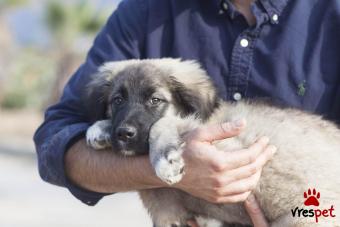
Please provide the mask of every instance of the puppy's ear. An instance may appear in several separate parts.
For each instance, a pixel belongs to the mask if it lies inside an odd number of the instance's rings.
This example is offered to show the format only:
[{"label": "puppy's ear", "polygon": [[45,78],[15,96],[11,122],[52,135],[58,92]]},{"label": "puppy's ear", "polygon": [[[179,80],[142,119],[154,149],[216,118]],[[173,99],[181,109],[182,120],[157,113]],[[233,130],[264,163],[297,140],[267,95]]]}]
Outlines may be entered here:
[{"label": "puppy's ear", "polygon": [[85,94],[83,97],[83,102],[88,113],[91,121],[95,121],[107,118],[108,106],[108,101],[109,95],[113,85],[112,80],[112,74],[108,71],[104,71],[102,72],[98,72],[91,76],[90,82],[86,85],[86,89]]},{"label": "puppy's ear", "polygon": [[191,85],[190,87],[180,82],[174,77],[170,77],[170,88],[172,95],[174,103],[179,114],[183,117],[194,114],[196,115],[196,117],[204,121],[208,119],[216,108],[219,106],[219,101],[217,97],[216,91],[214,87],[208,79],[204,84],[199,84]]}]

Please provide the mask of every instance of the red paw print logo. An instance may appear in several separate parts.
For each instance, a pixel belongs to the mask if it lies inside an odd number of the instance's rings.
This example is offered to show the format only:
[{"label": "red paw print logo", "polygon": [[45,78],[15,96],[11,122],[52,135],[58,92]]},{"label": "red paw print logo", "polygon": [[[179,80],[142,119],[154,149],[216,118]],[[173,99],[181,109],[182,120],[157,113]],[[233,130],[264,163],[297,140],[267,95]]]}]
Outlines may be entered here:
[{"label": "red paw print logo", "polygon": [[308,189],[308,193],[306,192],[304,192],[304,198],[306,199],[304,203],[304,205],[309,206],[313,205],[314,206],[319,206],[319,202],[318,200],[320,197],[320,192],[316,192],[316,191],[314,188],[311,192],[311,189]]}]

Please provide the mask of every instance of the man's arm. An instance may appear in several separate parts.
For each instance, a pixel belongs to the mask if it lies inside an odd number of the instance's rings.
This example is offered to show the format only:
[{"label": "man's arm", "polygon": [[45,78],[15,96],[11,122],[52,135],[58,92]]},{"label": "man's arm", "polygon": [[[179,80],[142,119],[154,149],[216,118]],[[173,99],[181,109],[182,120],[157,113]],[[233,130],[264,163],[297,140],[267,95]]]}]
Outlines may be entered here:
[{"label": "man's arm", "polygon": [[[186,142],[187,146],[184,152],[184,157],[186,174],[184,176],[182,181],[172,186],[173,187],[186,191],[191,194],[212,202],[223,203],[244,201],[248,196],[257,183],[263,166],[272,156],[275,148],[268,146],[268,139],[264,138],[261,139],[250,147],[236,152],[228,152],[217,150],[214,146],[210,144],[212,141],[226,138],[238,135],[244,126],[244,122],[239,125],[232,123],[228,123],[220,125],[213,125],[194,130],[188,137]],[[75,183],[79,186],[91,190],[106,193],[118,192],[163,187],[170,187],[157,178],[151,166],[150,161],[148,156],[123,157],[115,154],[112,150],[96,151],[86,145],[85,140],[82,139],[69,148],[65,158],[67,176]]]},{"label": "man's arm", "polygon": [[166,186],[155,174],[151,166],[148,156],[123,157],[123,156],[114,154],[113,150],[104,150],[96,151],[86,145],[85,139],[81,139],[72,146],[65,155],[65,162],[66,174],[75,184],[89,190],[106,193],[120,192],[161,187]]}]

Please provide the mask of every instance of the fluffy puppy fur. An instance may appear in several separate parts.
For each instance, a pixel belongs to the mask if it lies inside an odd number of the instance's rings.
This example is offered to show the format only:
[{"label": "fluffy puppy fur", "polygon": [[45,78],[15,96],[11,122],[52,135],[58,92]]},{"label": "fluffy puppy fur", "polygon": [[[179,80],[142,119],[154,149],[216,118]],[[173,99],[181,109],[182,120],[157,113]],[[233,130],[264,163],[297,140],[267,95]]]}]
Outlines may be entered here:
[{"label": "fluffy puppy fur", "polygon": [[[150,161],[158,177],[169,184],[179,183],[185,172],[185,164],[182,158],[182,149],[185,145],[182,138],[185,133],[201,125],[225,122],[245,118],[248,124],[247,128],[237,137],[215,142],[214,145],[224,150],[236,150],[249,146],[260,136],[267,135],[278,150],[273,159],[265,165],[260,181],[253,192],[256,196],[271,226],[297,227],[326,226],[340,226],[340,131],[334,124],[315,115],[292,109],[281,109],[257,102],[242,101],[235,103],[221,101],[216,94],[216,90],[206,74],[195,61],[183,61],[176,59],[155,59],[151,60],[132,60],[107,63],[102,67],[89,85],[90,97],[95,93],[107,104],[107,118],[97,122],[88,129],[86,137],[89,145],[96,149],[101,149],[113,146],[114,151],[127,155],[145,154],[149,152]],[[157,227],[184,226],[187,219],[197,216],[216,219],[223,222],[250,225],[251,223],[242,203],[218,205],[193,197],[179,190],[170,188],[144,190],[139,192],[144,204]],[[315,218],[307,217],[292,217],[291,209],[304,207],[304,192],[309,188],[316,188],[321,195],[319,209],[328,209],[333,205],[336,217],[319,217],[319,223],[315,223]],[[205,226],[220,226],[220,221],[201,224]]]}]

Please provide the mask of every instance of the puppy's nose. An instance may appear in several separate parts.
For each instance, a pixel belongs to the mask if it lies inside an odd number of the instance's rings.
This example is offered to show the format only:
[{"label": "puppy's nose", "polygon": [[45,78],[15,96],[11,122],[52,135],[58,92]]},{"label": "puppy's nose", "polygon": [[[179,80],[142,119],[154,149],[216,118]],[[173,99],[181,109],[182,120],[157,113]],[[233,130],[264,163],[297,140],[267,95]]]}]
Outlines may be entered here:
[{"label": "puppy's nose", "polygon": [[122,126],[124,127],[119,127],[116,132],[118,140],[120,140],[126,142],[127,142],[132,139],[136,136],[137,132],[136,128],[131,126]]}]

